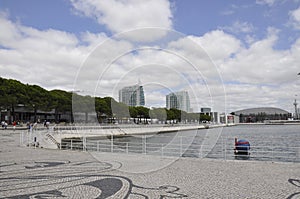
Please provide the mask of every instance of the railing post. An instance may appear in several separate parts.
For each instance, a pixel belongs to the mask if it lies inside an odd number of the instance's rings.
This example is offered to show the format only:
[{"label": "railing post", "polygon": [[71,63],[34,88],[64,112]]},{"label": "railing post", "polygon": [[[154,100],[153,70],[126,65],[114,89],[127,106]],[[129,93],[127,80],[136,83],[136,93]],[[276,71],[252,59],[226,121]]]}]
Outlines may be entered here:
[{"label": "railing post", "polygon": [[200,147],[200,158],[202,158],[202,144]]},{"label": "railing post", "polygon": [[182,140],[182,136],[180,136],[180,158],[183,154],[182,153],[182,143],[183,145]]},{"label": "railing post", "polygon": [[87,137],[83,136],[83,151],[86,151],[86,138]]},{"label": "railing post", "polygon": [[26,135],[27,140],[26,147],[28,145],[29,147],[29,133],[27,131],[26,133],[27,137]]},{"label": "railing post", "polygon": [[31,147],[30,144],[31,146],[32,140],[32,126],[30,129],[29,143],[29,147]]},{"label": "railing post", "polygon": [[111,153],[113,153],[113,141],[114,137],[113,139],[113,133],[111,136]]},{"label": "railing post", "polygon": [[127,141],[126,143],[126,152],[128,155],[128,147],[129,143]]},{"label": "railing post", "polygon": [[271,160],[273,163],[274,157],[274,148],[273,144],[271,148],[272,150],[272,156]]},{"label": "railing post", "polygon": [[72,138],[71,140],[71,150],[73,150],[73,145],[72,147],[73,142],[72,144]]},{"label": "railing post", "polygon": [[146,145],[147,144],[146,141],[147,143],[146,139],[146,135],[143,135],[144,145],[144,154],[147,154],[147,150]]},{"label": "railing post", "polygon": [[23,138],[23,132],[21,132],[20,137],[20,147],[23,143],[23,140],[22,142]]},{"label": "railing post", "polygon": [[225,150],[225,162],[227,159],[227,149],[226,148],[227,144],[227,140],[225,138],[225,146],[224,144]]},{"label": "railing post", "polygon": [[222,150],[224,161],[225,159],[225,155],[224,142],[224,138],[222,136]]},{"label": "railing post", "polygon": [[62,132],[61,130],[59,134],[60,144],[60,151],[62,148],[62,135],[61,137]]}]

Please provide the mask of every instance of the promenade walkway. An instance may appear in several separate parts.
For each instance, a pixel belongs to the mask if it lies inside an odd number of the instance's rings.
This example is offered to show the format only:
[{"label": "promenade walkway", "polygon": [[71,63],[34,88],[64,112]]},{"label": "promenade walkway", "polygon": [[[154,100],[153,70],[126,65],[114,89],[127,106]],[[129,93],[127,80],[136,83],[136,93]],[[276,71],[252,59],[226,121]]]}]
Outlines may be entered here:
[{"label": "promenade walkway", "polygon": [[19,146],[20,131],[0,130],[0,198],[134,198],[252,198],[300,198],[300,164],[294,163],[281,163],[246,161],[230,161],[207,159],[183,158],[150,156],[141,154],[133,155],[90,152],[66,151],[23,147]]}]

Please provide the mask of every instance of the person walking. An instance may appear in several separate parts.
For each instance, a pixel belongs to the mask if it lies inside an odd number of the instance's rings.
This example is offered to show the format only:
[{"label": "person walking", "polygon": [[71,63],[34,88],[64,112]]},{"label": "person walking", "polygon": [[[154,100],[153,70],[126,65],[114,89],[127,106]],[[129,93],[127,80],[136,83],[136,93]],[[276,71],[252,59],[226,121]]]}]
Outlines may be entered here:
[{"label": "person walking", "polygon": [[15,120],[12,124],[13,126],[13,131],[15,131],[17,123]]}]

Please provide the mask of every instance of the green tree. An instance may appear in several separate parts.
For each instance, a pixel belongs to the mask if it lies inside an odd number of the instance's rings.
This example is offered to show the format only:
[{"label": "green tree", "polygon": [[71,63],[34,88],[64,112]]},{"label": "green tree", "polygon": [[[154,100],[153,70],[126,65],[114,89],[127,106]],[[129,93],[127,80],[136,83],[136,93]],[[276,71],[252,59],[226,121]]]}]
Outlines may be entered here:
[{"label": "green tree", "polygon": [[48,111],[50,111],[52,107],[51,106],[51,97],[48,91],[36,85],[28,85],[27,87],[29,100],[26,103],[28,107],[32,107],[32,108],[34,111],[34,121],[38,120],[37,119],[37,110]]},{"label": "green tree", "polygon": [[131,119],[132,118],[137,118],[138,114],[138,109],[137,111],[136,107],[129,107],[129,111]]},{"label": "green tree", "polygon": [[153,108],[153,109],[149,111],[150,117],[154,119],[158,119],[158,120],[163,122],[167,120],[167,109],[165,108]]},{"label": "green tree", "polygon": [[108,104],[106,100],[104,98],[96,97],[95,100],[95,108],[97,113],[97,117],[100,123],[103,123],[110,115],[111,117],[111,103]]},{"label": "green tree", "polygon": [[51,103],[51,107],[55,109],[55,119],[56,121],[60,121],[59,113],[68,113],[70,114],[71,122],[73,122],[72,117],[73,119],[72,110],[72,94],[73,93],[60,90],[54,90],[50,91],[51,100],[50,105]]},{"label": "green tree", "polygon": [[150,117],[149,112],[149,108],[141,106],[137,106],[139,107],[135,107],[135,108],[137,112],[137,116],[140,120],[139,123],[142,123],[142,119],[143,119],[143,123],[146,123],[146,119],[149,119]]},{"label": "green tree", "polygon": [[112,100],[112,107],[113,117],[117,117],[115,118],[120,122],[118,123],[122,123],[125,118],[125,120],[129,118],[130,118],[129,109],[127,105],[123,103],[116,102],[115,100]]},{"label": "green tree", "polygon": [[26,90],[26,86],[20,82],[16,80],[15,80],[0,78],[0,94],[1,98],[0,99],[1,109],[6,109],[11,111],[12,113],[12,120],[15,120],[15,108],[18,104],[22,104],[27,102],[28,100],[27,92]]},{"label": "green tree", "polygon": [[200,117],[200,121],[211,121],[211,116],[205,114],[201,114]]}]

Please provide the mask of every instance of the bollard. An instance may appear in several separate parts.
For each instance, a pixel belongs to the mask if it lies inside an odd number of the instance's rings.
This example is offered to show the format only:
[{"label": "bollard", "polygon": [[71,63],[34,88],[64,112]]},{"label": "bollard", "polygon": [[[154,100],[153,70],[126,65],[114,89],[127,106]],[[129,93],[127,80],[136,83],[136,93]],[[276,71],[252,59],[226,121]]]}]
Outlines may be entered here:
[{"label": "bollard", "polygon": [[36,150],[36,145],[37,139],[38,138],[34,137],[34,147]]},{"label": "bollard", "polygon": [[111,153],[113,153],[113,133],[111,136]]},{"label": "bollard", "polygon": [[147,151],[146,144],[146,135],[143,135],[143,140],[144,150],[144,154],[147,154],[147,152],[146,149]]},{"label": "bollard", "polygon": [[225,159],[225,155],[224,142],[224,138],[222,136],[222,150],[224,161]]},{"label": "bollard", "polygon": [[86,137],[84,135],[83,140],[82,146],[83,144],[82,148],[83,146],[83,151],[86,151]]},{"label": "bollard", "polygon": [[225,138],[225,146],[224,144],[225,150],[225,162],[227,159],[227,149],[226,151],[227,140]]},{"label": "bollard", "polygon": [[182,136],[180,136],[180,158],[183,154],[182,153]]},{"label": "bollard", "polygon": [[23,143],[23,133],[25,132],[21,132],[20,137],[20,147]]},{"label": "bollard", "polygon": [[200,158],[204,158],[202,156],[202,144],[200,147]]}]

